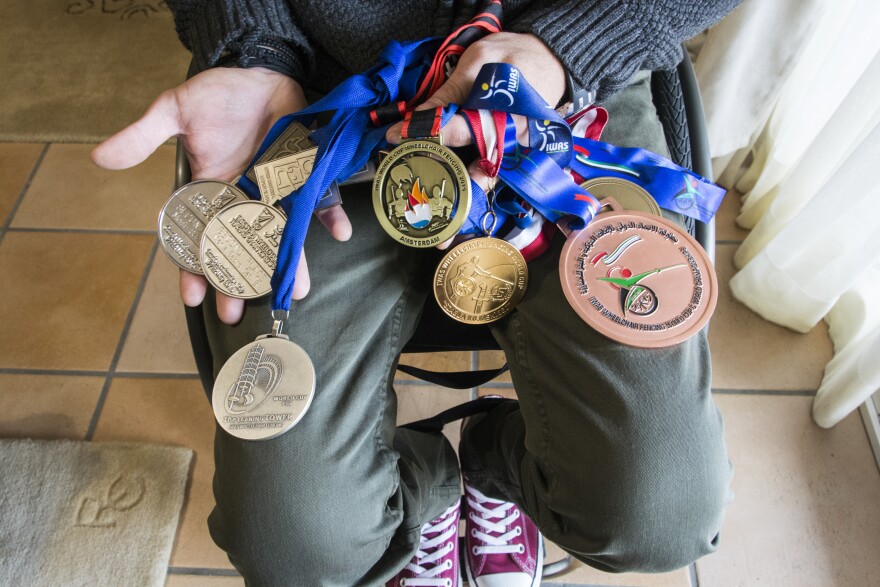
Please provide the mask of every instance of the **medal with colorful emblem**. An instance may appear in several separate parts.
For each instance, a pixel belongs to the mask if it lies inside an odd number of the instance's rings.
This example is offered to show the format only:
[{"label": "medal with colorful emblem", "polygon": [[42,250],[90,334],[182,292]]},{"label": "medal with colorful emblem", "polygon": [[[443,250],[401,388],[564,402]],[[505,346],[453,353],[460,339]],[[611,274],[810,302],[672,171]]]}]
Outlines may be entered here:
[{"label": "medal with colorful emblem", "polygon": [[376,173],[373,184],[373,198],[374,210],[383,229],[394,239],[404,245],[419,248],[433,247],[448,240],[457,234],[467,218],[471,201],[470,179],[465,165],[453,151],[442,145],[439,134],[442,108],[409,113],[404,123],[402,134],[403,142],[383,159]]},{"label": "medal with colorful emblem", "polygon": [[571,306],[586,323],[607,337],[630,346],[650,348],[670,346],[681,342],[696,334],[708,322],[717,302],[717,278],[707,254],[691,236],[664,218],[640,212],[625,211],[611,198],[606,198],[602,204],[613,206],[614,212],[599,214],[586,228],[570,235],[561,253],[559,271],[564,293]]}]

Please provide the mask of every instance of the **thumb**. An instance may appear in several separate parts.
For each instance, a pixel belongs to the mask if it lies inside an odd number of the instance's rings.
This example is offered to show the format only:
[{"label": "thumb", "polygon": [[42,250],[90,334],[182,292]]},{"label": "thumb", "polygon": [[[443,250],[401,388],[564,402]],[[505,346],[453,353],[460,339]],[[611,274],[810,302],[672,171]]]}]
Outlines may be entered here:
[{"label": "thumb", "polygon": [[158,96],[140,119],[123,129],[100,144],[92,151],[91,158],[98,166],[108,169],[125,169],[141,163],[161,145],[170,138],[180,133],[179,108],[175,93],[171,90],[167,90]]},{"label": "thumb", "polygon": [[[424,102],[413,109],[417,111],[435,108],[439,106],[445,107],[449,104],[460,104],[468,97],[481,65],[478,61],[463,58],[443,85]],[[470,131],[463,116],[456,115],[442,129],[444,144],[451,146],[463,146],[471,143]],[[401,141],[402,121],[391,126],[386,133],[386,139],[393,144],[399,144]]]}]

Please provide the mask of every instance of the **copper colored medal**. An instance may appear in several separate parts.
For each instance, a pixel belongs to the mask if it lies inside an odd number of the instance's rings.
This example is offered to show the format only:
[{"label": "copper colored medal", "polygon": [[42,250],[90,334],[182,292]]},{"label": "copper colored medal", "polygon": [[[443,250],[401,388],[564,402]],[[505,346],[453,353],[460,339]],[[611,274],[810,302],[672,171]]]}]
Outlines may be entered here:
[{"label": "copper colored medal", "polygon": [[445,255],[436,271],[433,283],[435,296],[440,307],[446,314],[459,321],[470,324],[488,323],[499,319],[509,313],[524,296],[528,279],[526,263],[519,250],[501,239],[484,237],[469,240],[455,247]]},{"label": "copper colored medal", "polygon": [[693,238],[663,218],[639,212],[626,211],[600,214],[584,229],[569,236],[560,257],[560,277],[565,295],[571,306],[585,322],[607,337],[630,346],[652,348],[669,346],[682,342],[697,333],[709,320],[717,302],[717,278],[705,251]]}]

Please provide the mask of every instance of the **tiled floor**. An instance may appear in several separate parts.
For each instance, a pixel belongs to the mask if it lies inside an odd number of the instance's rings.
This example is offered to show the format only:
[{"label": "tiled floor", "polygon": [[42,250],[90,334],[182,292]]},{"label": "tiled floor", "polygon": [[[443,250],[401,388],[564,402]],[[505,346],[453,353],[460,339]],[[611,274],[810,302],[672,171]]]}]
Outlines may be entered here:
[{"label": "tiled floor", "polygon": [[[96,170],[87,159],[87,145],[0,144],[0,275],[7,276],[0,285],[0,388],[6,409],[0,412],[0,436],[145,441],[189,446],[198,457],[169,569],[168,587],[231,587],[244,585],[207,533],[205,519],[211,508],[213,418],[195,373],[176,288],[177,273],[158,251],[153,234],[156,212],[171,188],[172,147],[166,146],[136,170],[113,173]],[[803,336],[765,322],[733,300],[725,286],[709,333],[713,350],[713,387],[726,423],[727,440],[735,469],[734,500],[727,515],[719,550],[687,569],[660,575],[607,575],[580,564],[553,584],[646,587],[854,586],[880,585],[880,480],[860,418],[854,413],[831,431],[819,429],[810,420],[810,400],[832,351],[823,325]],[[417,419],[481,393],[515,395],[507,376],[479,390],[456,391],[420,384],[401,374],[398,385],[401,422]],[[739,203],[730,195],[718,215],[717,269],[724,285],[733,273],[732,256],[745,232],[732,224]],[[454,353],[445,355],[407,357],[408,362],[448,370],[494,367],[503,361],[499,353]],[[448,427],[453,441],[458,429]]]}]

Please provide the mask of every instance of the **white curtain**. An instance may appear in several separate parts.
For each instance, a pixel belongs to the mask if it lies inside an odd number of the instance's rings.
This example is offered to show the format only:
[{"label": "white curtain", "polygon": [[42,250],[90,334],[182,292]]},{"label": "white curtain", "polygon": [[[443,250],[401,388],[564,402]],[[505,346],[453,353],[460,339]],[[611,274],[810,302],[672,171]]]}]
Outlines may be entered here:
[{"label": "white curtain", "polygon": [[742,211],[736,222],[751,231],[734,258],[739,271],[730,282],[734,296],[768,320],[805,333],[825,318],[835,349],[814,403],[813,417],[820,426],[831,427],[880,388],[880,311],[873,308],[880,289],[880,3],[875,0],[747,0],[728,18],[707,33],[695,64],[706,107],[714,165],[719,182],[743,194]]}]

